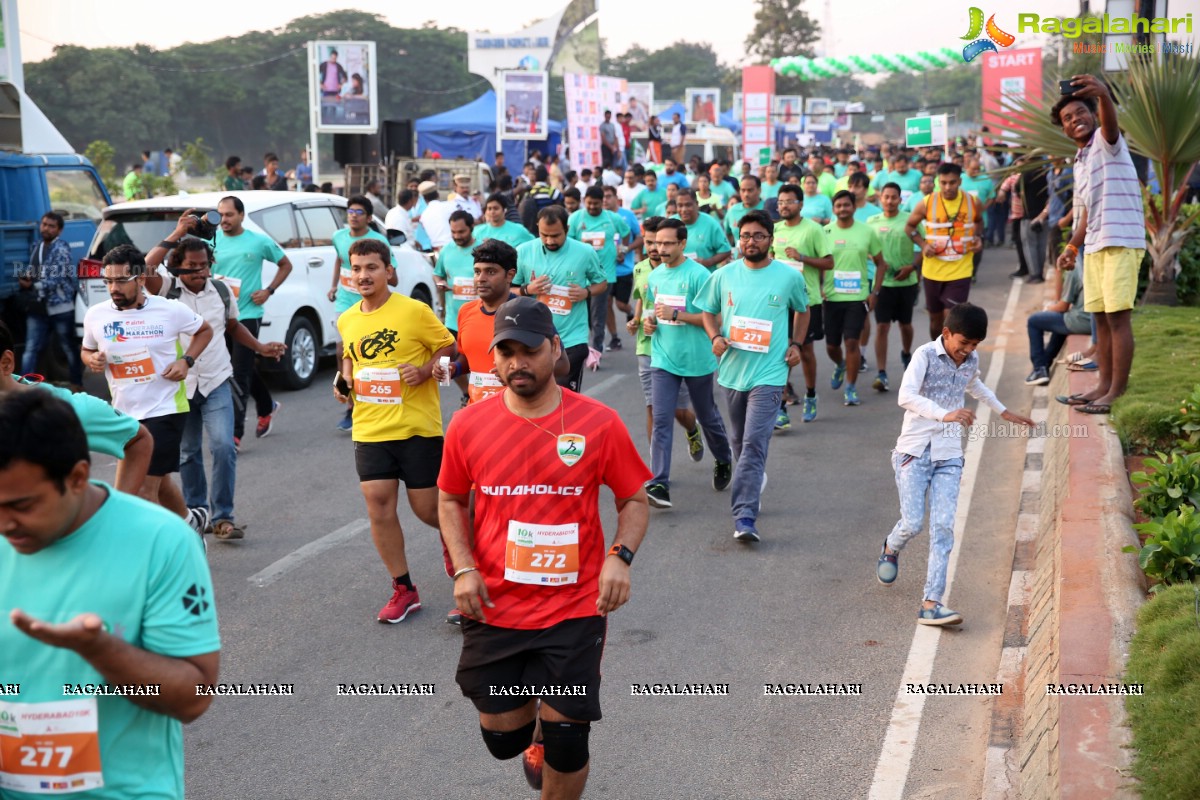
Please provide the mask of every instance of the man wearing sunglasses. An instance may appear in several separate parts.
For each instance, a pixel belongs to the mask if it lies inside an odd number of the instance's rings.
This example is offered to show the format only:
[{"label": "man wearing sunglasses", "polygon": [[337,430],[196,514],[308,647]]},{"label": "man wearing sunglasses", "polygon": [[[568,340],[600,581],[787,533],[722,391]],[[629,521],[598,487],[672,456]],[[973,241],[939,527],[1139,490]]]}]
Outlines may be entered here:
[{"label": "man wearing sunglasses", "polygon": [[[279,359],[287,349],[283,343],[262,343],[238,320],[239,302],[225,284],[211,276],[212,254],[207,243],[193,236],[186,236],[168,253],[167,263],[158,267],[157,274],[147,274],[145,286],[148,292],[179,302],[204,319],[214,331],[213,337],[188,372],[184,382],[189,406],[181,443],[180,473],[185,503],[193,515],[211,516],[213,536],[222,541],[244,538],[244,529],[234,523],[234,498],[237,452],[233,440],[235,409],[232,359],[225,340],[227,334],[237,343],[264,357]],[[202,448],[206,431],[213,461],[211,503]]]},{"label": "man wearing sunglasses", "polygon": [[[170,474],[179,471],[181,440],[190,407],[184,380],[213,337],[213,329],[203,318],[184,305],[145,293],[146,265],[143,254],[131,245],[118,245],[103,257],[102,278],[111,300],[94,305],[85,313],[82,361],[92,371],[106,375],[114,408],[142,422],[152,435],[154,446],[148,471],[140,493],[143,498],[160,504],[187,520],[201,534],[207,526],[207,514],[200,516],[189,511]],[[191,337],[185,348],[181,340],[185,334]]]},{"label": "man wearing sunglasses", "polygon": [[[368,197],[361,195],[350,197],[347,206],[347,228],[340,229],[331,237],[336,254],[332,285],[328,293],[329,299],[335,303],[335,331],[337,317],[362,299],[350,269],[349,248],[355,242],[364,238],[373,238],[388,244],[387,238],[370,227],[373,204]],[[350,432],[352,428],[352,408],[347,408],[337,426],[342,432]],[[393,253],[392,261],[393,271],[389,285],[396,285],[395,271],[398,267]],[[337,352],[341,352],[341,345],[339,341]]]}]

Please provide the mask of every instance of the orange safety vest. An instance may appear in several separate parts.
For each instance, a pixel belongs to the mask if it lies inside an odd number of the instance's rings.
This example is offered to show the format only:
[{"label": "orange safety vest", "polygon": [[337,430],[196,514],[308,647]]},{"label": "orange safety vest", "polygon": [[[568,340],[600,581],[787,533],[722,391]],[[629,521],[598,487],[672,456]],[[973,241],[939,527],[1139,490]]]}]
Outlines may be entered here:
[{"label": "orange safety vest", "polygon": [[961,200],[957,214],[951,219],[944,199],[938,191],[931,193],[927,202],[926,213],[926,241],[933,245],[936,252],[934,257],[942,261],[953,262],[959,261],[970,254],[970,248],[975,238],[974,234],[977,202],[973,196],[960,189],[959,193]]}]

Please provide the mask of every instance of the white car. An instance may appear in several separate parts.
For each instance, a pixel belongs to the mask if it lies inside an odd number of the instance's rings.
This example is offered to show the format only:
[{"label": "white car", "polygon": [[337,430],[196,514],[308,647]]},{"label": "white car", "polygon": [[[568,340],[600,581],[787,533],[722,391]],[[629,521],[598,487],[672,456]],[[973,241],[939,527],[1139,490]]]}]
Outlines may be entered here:
[{"label": "white car", "polygon": [[[87,256],[79,265],[79,292],[76,303],[77,332],[82,339],[82,321],[88,307],[110,298],[100,278],[102,257],[119,244],[131,244],[146,253],[172,232],[181,213],[192,207],[199,212],[215,209],[221,198],[232,195],[241,198],[246,211],[245,228],[271,236],[284,250],[294,270],[265,305],[260,340],[283,341],[289,350],[280,363],[286,385],[296,390],[312,384],[320,355],[334,355],[336,336],[334,305],[327,297],[337,256],[331,242],[335,231],[346,226],[346,197],[308,192],[242,191],[169,196],[112,205],[105,209]],[[401,234],[392,240],[399,284],[391,290],[421,301],[441,314],[430,257],[404,241]],[[278,267],[264,260],[263,286],[271,281]],[[372,225],[379,233],[385,233],[381,220],[373,219]],[[262,365],[271,369],[276,362],[264,359]],[[213,271],[220,274],[219,264]]]}]

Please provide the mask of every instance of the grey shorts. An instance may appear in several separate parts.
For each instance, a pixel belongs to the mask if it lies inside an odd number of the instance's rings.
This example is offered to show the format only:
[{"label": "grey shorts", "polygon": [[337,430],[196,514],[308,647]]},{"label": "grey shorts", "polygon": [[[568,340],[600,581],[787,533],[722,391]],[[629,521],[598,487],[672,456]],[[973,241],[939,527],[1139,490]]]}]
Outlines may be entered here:
[{"label": "grey shorts", "polygon": [[[651,360],[650,356],[638,355],[638,374],[647,408],[652,406]],[[686,383],[681,383],[676,408],[678,410],[686,410],[691,406],[690,397]]]}]

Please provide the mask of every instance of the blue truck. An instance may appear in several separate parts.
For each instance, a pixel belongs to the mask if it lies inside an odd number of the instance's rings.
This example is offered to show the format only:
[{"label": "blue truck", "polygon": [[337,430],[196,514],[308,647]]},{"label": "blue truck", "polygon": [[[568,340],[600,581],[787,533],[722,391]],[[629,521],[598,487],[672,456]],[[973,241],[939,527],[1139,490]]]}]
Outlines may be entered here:
[{"label": "blue truck", "polygon": [[[19,277],[26,273],[33,244],[40,239],[39,227],[41,216],[50,210],[61,214],[65,221],[62,237],[71,247],[72,263],[77,265],[85,257],[104,210],[112,200],[97,170],[85,157],[76,153],[66,140],[23,92],[11,83],[0,82],[0,251],[3,255],[3,266],[0,270],[0,316],[13,332],[19,365],[25,337],[25,320],[18,303]],[[65,379],[66,365],[57,342],[51,342],[42,352],[38,371],[50,379]]]}]

